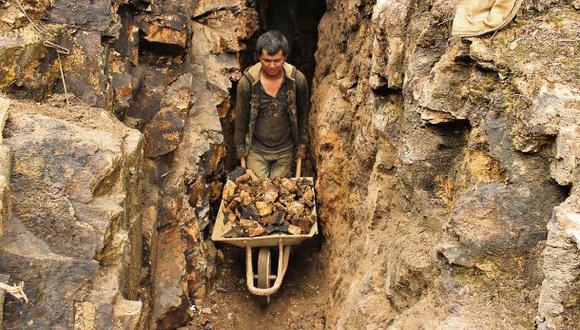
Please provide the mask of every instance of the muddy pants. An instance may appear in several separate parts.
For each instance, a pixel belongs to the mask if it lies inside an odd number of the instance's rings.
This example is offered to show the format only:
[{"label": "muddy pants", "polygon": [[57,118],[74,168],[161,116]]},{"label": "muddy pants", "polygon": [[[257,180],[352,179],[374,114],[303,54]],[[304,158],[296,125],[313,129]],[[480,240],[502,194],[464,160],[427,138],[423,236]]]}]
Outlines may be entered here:
[{"label": "muddy pants", "polygon": [[246,158],[246,162],[248,169],[250,169],[258,176],[262,178],[287,177],[291,177],[291,172],[294,159],[294,148],[289,149],[289,150],[277,153],[269,153],[257,152],[252,149],[250,149]]}]

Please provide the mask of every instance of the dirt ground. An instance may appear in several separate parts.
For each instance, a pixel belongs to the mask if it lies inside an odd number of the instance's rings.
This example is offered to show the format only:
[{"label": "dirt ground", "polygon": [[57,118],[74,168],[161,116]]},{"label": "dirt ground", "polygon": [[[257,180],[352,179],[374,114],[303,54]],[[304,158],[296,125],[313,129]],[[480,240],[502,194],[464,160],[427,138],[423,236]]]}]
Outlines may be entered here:
[{"label": "dirt ground", "polygon": [[[319,237],[305,242],[293,249],[290,259],[289,267],[280,290],[272,296],[269,305],[262,307],[257,299],[248,290],[245,283],[245,253],[243,249],[237,247],[222,245],[217,247],[223,252],[224,258],[218,265],[218,277],[214,286],[215,291],[211,294],[209,300],[202,303],[203,308],[194,310],[197,315],[187,329],[323,329],[325,325],[324,313],[325,305],[322,293],[325,289],[325,282],[321,270],[320,251],[323,246]],[[273,258],[272,263],[276,264],[277,258]],[[277,254],[277,250],[273,250],[273,255]]]}]

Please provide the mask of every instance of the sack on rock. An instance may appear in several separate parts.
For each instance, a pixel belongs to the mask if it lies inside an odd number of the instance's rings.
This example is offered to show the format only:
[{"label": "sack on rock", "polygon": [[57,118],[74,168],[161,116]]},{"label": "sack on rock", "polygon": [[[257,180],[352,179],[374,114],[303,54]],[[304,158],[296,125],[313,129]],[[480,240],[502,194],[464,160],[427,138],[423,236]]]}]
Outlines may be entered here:
[{"label": "sack on rock", "polygon": [[452,35],[457,36],[476,36],[495,31],[504,27],[515,17],[523,1],[524,0],[462,0],[458,5],[455,14],[452,31]]}]

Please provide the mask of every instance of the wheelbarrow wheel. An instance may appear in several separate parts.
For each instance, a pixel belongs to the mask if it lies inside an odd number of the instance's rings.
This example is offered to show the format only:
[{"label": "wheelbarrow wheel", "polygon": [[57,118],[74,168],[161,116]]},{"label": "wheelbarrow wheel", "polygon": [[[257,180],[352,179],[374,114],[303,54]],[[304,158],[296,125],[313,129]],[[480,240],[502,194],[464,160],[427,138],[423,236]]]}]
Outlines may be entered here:
[{"label": "wheelbarrow wheel", "polygon": [[[257,284],[258,288],[266,289],[270,287],[271,269],[271,254],[269,248],[262,248],[259,250],[258,261],[258,280]],[[270,295],[266,296],[258,296],[259,301],[260,305],[265,306],[270,302]]]}]

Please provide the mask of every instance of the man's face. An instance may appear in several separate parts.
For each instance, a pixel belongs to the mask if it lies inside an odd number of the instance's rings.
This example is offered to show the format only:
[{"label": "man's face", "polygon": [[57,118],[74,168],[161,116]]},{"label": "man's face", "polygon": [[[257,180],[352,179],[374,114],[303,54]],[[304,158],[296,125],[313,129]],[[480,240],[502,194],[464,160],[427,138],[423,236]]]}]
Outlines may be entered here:
[{"label": "man's face", "polygon": [[262,65],[263,72],[264,72],[269,76],[278,76],[282,72],[284,63],[286,59],[286,57],[281,50],[274,54],[270,54],[264,49],[262,49],[262,53],[260,55],[260,61]]}]

